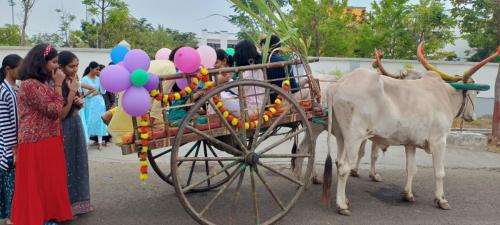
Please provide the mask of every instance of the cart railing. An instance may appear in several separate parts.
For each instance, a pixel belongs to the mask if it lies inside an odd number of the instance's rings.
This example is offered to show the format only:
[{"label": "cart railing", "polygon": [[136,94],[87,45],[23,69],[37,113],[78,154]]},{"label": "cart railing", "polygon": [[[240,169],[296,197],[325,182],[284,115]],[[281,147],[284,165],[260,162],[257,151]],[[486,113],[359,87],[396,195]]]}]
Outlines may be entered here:
[{"label": "cart railing", "polygon": [[[168,119],[169,110],[181,108],[189,109],[196,101],[191,94],[189,100],[184,104],[173,106],[166,104],[160,98],[161,106],[161,112],[163,116],[163,121],[157,123],[151,119],[147,128],[151,134],[149,138],[149,148],[151,150],[169,146],[173,143],[177,130]],[[311,78],[312,74],[300,74],[297,69],[294,75],[287,75],[287,77],[278,79],[267,79],[267,69],[280,68],[288,68],[289,66],[302,64],[302,61],[298,59],[293,60],[236,67],[231,67],[208,70],[208,74],[215,86],[220,85],[216,75],[228,73],[239,73],[245,71],[261,69],[264,75],[264,81],[268,82],[277,81],[283,81],[288,79],[292,76],[298,80],[304,77]],[[133,124],[133,138],[132,142],[122,144],[122,154],[129,154],[138,152],[141,141],[138,122],[136,118],[132,118]],[[207,127],[203,132],[213,137],[221,136],[229,134],[229,130],[220,125],[221,121],[211,120],[210,115],[206,115],[208,122]],[[159,75],[161,81],[159,90],[163,90],[163,81],[170,81],[183,78],[187,79],[196,77],[199,73],[176,73],[178,74]],[[302,89],[309,89],[309,97],[297,100],[299,103],[306,102],[311,103],[315,98],[314,94],[315,92],[311,90],[313,86],[310,79],[303,79],[308,83],[301,85],[295,89],[288,91],[298,91],[302,97]],[[204,139],[203,135],[192,133],[184,134],[186,142],[201,140]],[[293,123],[296,116],[292,111],[284,118],[281,123]],[[310,63],[320,61],[316,58],[307,60]],[[308,117],[314,117],[312,113],[308,113]],[[197,118],[189,118],[196,123]],[[263,123],[262,128],[268,128]]]}]

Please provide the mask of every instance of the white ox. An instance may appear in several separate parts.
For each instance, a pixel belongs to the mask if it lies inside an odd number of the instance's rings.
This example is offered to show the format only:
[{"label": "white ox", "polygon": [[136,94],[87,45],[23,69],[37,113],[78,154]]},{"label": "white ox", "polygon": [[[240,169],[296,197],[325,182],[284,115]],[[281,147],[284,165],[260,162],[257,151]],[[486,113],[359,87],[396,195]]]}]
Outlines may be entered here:
[{"label": "white ox", "polygon": [[[367,139],[371,140],[378,145],[385,147],[392,145],[405,145],[407,178],[403,193],[404,197],[409,201],[414,201],[412,189],[412,180],[416,171],[415,152],[417,147],[423,149],[433,157],[436,187],[435,196],[435,202],[441,209],[449,209],[450,205],[444,197],[443,184],[444,172],[444,157],[446,146],[446,137],[450,130],[453,119],[458,116],[462,116],[466,121],[474,120],[475,116],[473,108],[477,91],[458,90],[443,81],[444,78],[455,81],[462,78],[448,76],[440,72],[427,72],[423,78],[416,80],[398,80],[363,69],[356,69],[350,74],[344,77],[327,90],[327,99],[329,114],[328,126],[337,139],[337,189],[336,202],[340,214],[350,215],[349,204],[345,191],[348,176],[356,161],[361,143]],[[472,74],[489,61],[495,58],[500,52],[500,47],[499,51],[464,74],[463,81],[467,82]],[[436,70],[421,57],[422,62],[427,69]],[[419,56],[423,54],[422,45],[419,45]],[[330,190],[323,190],[324,195]]]},{"label": "white ox", "polygon": [[[397,74],[388,73],[382,66],[381,61],[382,54],[379,50],[375,49],[375,60],[373,64],[376,65],[378,72],[383,75],[398,79],[411,80],[416,79],[420,79],[424,73],[413,70],[402,70]],[[314,76],[319,82],[322,97],[321,101],[326,108],[326,103],[327,91],[333,83],[338,81],[337,77],[330,75],[316,73]],[[380,147],[373,143],[371,144],[371,157],[369,178],[374,181],[378,182],[383,181],[381,177],[376,171],[375,167]],[[359,167],[361,160],[365,154],[365,147],[368,140],[364,140],[359,149],[358,158],[355,167],[351,171],[351,175],[355,177],[359,177]],[[316,137],[315,142],[320,133],[327,130],[327,126],[322,124],[312,123],[312,137]],[[322,183],[322,177],[318,176],[317,171],[313,169],[312,182],[318,184]],[[299,144],[299,149],[303,149],[308,146],[307,139],[305,139]],[[311,97],[308,94],[303,94],[302,99]],[[385,147],[383,151],[388,150]],[[300,173],[296,170],[296,174]],[[297,95],[296,98],[300,98]]]}]

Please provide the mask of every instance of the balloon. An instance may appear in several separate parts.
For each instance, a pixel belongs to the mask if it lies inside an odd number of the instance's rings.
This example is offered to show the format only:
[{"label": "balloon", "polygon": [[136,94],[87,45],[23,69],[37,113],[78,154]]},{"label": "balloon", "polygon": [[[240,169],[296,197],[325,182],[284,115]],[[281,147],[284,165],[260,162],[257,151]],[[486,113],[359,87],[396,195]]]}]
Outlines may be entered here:
[{"label": "balloon", "polygon": [[212,47],[205,45],[198,47],[197,51],[199,54],[201,58],[201,64],[205,67],[209,69],[213,68],[216,62],[217,58],[217,54],[215,50]]},{"label": "balloon", "polygon": [[123,61],[120,62],[116,65],[119,65],[125,68],[124,63]]},{"label": "balloon", "polygon": [[153,90],[158,88],[159,82],[159,77],[152,73],[148,73],[148,82],[144,85],[144,89],[145,88],[149,91]]},{"label": "balloon", "polygon": [[189,85],[187,79],[185,78],[179,78],[181,79],[176,79],[176,83],[178,87],[179,88],[183,90],[183,89]]},{"label": "balloon", "polygon": [[227,48],[225,51],[228,55],[233,56],[234,56],[235,52],[235,49],[233,48]]},{"label": "balloon", "polygon": [[113,93],[117,93],[125,90],[132,85],[130,78],[130,74],[127,69],[119,65],[111,65],[104,68],[100,75],[100,81],[102,86],[108,91]]},{"label": "balloon", "polygon": [[145,114],[149,111],[151,105],[150,96],[147,90],[141,87],[131,86],[125,91],[122,100],[122,106],[125,112],[130,115],[136,117],[141,116]]},{"label": "balloon", "polygon": [[171,54],[171,50],[167,48],[163,48],[159,49],[156,53],[155,58],[157,60],[168,60],[169,58],[170,52]]},{"label": "balloon", "polygon": [[149,57],[145,51],[139,49],[135,49],[130,51],[125,55],[124,62],[124,66],[131,72],[136,71],[134,70],[141,69],[146,71],[148,70],[150,65],[150,61]]},{"label": "balloon", "polygon": [[129,49],[126,47],[122,45],[119,45],[115,47],[111,50],[110,56],[111,60],[114,64],[117,64],[123,60],[124,60],[125,55],[128,53]]},{"label": "balloon", "polygon": [[145,85],[148,81],[148,73],[145,71],[141,69],[137,69],[132,73],[130,77],[131,81],[131,83],[138,87],[141,87]]},{"label": "balloon", "polygon": [[155,60],[151,61],[150,67],[148,71],[154,74],[161,75],[175,74],[176,72],[174,63],[168,60]]},{"label": "balloon", "polygon": [[174,62],[177,68],[186,73],[192,73],[196,71],[200,66],[201,62],[201,60],[200,56],[196,50],[190,47],[183,47],[179,49],[178,50],[174,56]]}]

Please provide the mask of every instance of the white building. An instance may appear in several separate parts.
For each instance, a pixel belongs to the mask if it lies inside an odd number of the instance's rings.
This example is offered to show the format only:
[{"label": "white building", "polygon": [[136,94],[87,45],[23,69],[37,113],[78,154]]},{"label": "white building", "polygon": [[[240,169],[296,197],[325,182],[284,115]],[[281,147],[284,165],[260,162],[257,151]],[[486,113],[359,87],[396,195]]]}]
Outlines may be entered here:
[{"label": "white building", "polygon": [[230,33],[226,31],[211,32],[206,29],[203,29],[199,38],[198,39],[198,44],[199,46],[203,45],[207,45],[212,47],[217,50],[217,49],[221,49],[234,48],[238,41],[238,38],[236,37],[236,33]]}]

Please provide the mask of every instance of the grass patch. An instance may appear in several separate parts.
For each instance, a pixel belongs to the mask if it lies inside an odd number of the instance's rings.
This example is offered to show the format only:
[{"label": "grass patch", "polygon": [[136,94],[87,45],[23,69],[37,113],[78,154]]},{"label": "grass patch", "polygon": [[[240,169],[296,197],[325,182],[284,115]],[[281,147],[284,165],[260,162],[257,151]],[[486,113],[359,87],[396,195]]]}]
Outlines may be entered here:
[{"label": "grass patch", "polygon": [[[466,128],[474,128],[487,129],[491,129],[492,125],[492,119],[490,118],[481,118],[474,121],[470,122],[468,122],[464,121],[464,123],[463,127]],[[461,120],[460,118],[455,118],[452,125],[452,128],[460,128]]]}]

